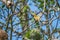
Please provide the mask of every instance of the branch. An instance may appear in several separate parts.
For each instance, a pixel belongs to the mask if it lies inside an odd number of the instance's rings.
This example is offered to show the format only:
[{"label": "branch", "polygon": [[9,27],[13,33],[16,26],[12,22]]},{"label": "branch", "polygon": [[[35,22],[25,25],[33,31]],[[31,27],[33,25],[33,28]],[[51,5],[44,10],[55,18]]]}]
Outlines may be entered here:
[{"label": "branch", "polygon": [[57,7],[58,5],[60,9],[60,5],[59,5],[58,0],[56,0],[57,5]]},{"label": "branch", "polygon": [[13,30],[13,32],[18,34],[20,36],[21,34],[22,36],[24,32],[28,30],[28,28],[27,28],[21,32],[17,32],[16,30]]}]

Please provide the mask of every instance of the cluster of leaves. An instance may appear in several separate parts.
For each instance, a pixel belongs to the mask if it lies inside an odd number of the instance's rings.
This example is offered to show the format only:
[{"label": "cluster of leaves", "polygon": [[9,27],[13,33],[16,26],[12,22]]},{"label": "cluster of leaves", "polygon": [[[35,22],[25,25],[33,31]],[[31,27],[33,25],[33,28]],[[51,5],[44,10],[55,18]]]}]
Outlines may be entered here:
[{"label": "cluster of leaves", "polygon": [[34,28],[34,29],[27,31],[25,35],[24,35],[26,39],[26,40],[30,39],[30,40],[34,39],[32,40],[38,40],[42,39],[42,35],[40,33],[38,29]]}]

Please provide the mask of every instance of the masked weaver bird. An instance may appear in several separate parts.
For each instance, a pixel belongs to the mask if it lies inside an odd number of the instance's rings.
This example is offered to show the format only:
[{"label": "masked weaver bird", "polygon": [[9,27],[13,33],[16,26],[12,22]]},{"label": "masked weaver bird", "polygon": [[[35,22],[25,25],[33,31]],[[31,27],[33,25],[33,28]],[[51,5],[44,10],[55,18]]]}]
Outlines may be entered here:
[{"label": "masked weaver bird", "polygon": [[42,13],[41,12],[38,14],[33,14],[33,16],[36,21],[40,21],[41,19]]}]

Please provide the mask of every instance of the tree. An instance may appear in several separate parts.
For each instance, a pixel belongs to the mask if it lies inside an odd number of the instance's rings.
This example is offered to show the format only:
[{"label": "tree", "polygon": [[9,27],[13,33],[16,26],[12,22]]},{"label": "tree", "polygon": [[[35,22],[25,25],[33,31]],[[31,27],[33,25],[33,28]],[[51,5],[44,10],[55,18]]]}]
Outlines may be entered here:
[{"label": "tree", "polygon": [[[0,12],[1,10],[0,15],[0,21],[1,19],[0,24],[2,26],[2,30],[3,29],[8,33],[9,37],[8,39],[11,40],[13,40],[13,37],[17,37],[16,38],[15,40],[19,40],[19,37],[21,39],[22,37],[22,40],[48,40],[49,39],[50,40],[56,38],[58,39],[60,36],[60,32],[59,28],[60,30],[59,24],[60,16],[59,12],[60,14],[60,5],[58,0],[1,0],[1,3],[0,10],[1,8]],[[35,9],[31,10],[32,8],[31,9],[32,5],[34,5],[34,7],[37,7]],[[56,32],[57,34],[55,37]]]}]

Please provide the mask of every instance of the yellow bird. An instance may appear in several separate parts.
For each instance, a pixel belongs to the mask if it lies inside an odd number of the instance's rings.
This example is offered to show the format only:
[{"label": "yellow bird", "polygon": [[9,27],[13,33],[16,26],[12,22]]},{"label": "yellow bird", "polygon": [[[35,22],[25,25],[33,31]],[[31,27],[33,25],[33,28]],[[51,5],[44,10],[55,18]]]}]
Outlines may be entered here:
[{"label": "yellow bird", "polygon": [[40,17],[35,14],[33,15],[35,20],[38,21],[39,21]]},{"label": "yellow bird", "polygon": [[36,21],[40,21],[42,15],[41,11],[39,14],[33,14],[34,18]]}]

